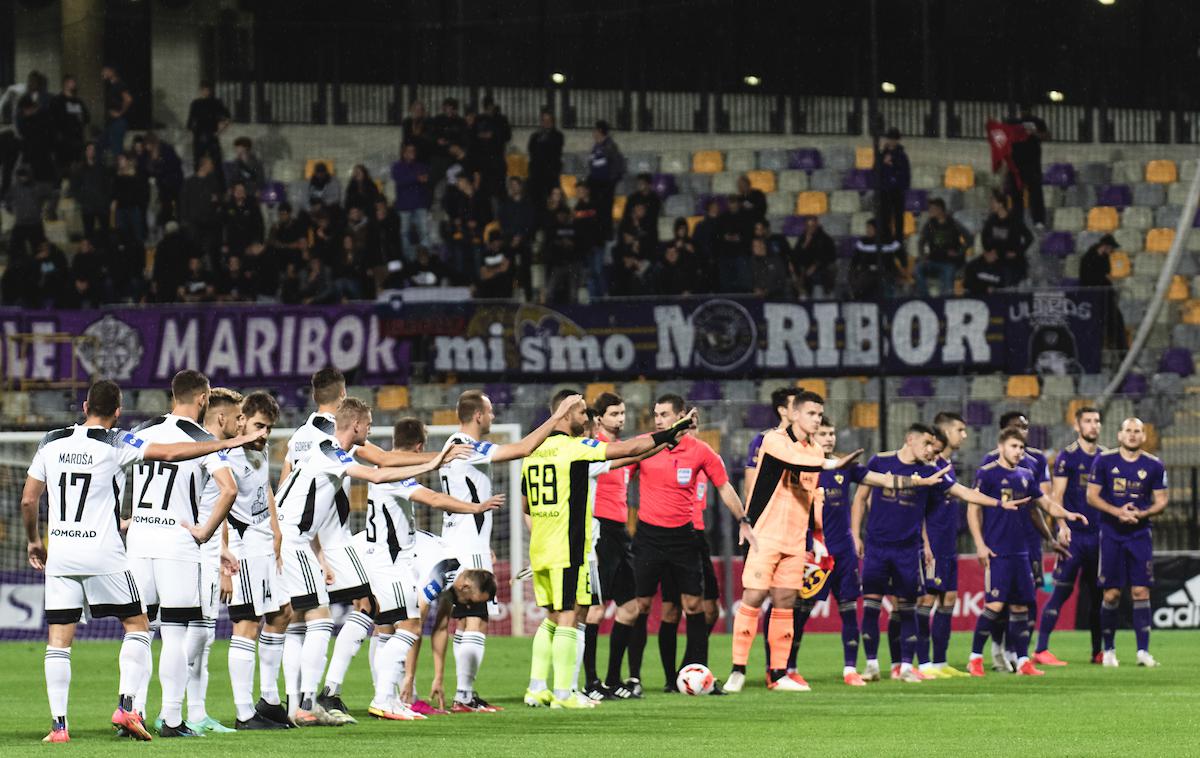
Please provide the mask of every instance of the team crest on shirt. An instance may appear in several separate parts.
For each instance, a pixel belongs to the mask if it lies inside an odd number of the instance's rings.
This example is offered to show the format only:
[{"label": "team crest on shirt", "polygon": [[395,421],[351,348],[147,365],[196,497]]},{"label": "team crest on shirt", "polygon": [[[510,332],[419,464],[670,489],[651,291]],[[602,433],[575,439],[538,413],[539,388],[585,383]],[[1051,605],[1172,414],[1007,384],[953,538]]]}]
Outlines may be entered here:
[{"label": "team crest on shirt", "polygon": [[1137,473],[1138,478],[1143,480],[1145,479],[1147,475],[1147,471],[1143,469],[1139,469]]},{"label": "team crest on shirt", "polygon": [[840,486],[844,481],[844,475],[839,473],[834,475],[834,479]]},{"label": "team crest on shirt", "polygon": [[681,486],[686,486],[690,484],[692,475],[692,468],[678,468],[676,471],[677,483]]},{"label": "team crest on shirt", "polygon": [[990,590],[990,595],[993,597],[998,597],[999,593],[999,589],[998,588],[994,588]]}]

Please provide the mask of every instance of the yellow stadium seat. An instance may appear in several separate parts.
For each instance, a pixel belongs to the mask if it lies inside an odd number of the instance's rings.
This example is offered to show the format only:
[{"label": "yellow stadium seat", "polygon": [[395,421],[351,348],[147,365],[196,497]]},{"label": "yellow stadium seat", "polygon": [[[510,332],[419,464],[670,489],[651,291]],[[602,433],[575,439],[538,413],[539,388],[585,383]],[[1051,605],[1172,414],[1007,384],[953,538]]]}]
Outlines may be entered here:
[{"label": "yellow stadium seat", "polygon": [[719,151],[713,151],[700,151],[693,154],[692,163],[692,173],[708,174],[721,173],[724,169],[724,163],[723,154]]},{"label": "yellow stadium seat", "polygon": [[1009,377],[1006,390],[1006,395],[1011,398],[1037,398],[1040,393],[1040,388],[1037,376],[1031,375],[1015,375]]},{"label": "yellow stadium seat", "polygon": [[614,383],[599,382],[597,383],[591,383],[586,386],[584,394],[586,403],[590,406],[594,403],[598,396],[603,393],[609,393],[616,394],[616,387]]},{"label": "yellow stadium seat", "polygon": [[1175,162],[1171,160],[1152,160],[1147,163],[1145,174],[1145,180],[1149,183],[1154,183],[1167,184],[1176,182],[1178,178],[1177,168]]},{"label": "yellow stadium seat", "polygon": [[1110,256],[1110,276],[1114,279],[1121,279],[1129,277],[1132,273],[1132,263],[1128,255],[1124,251],[1116,250]]},{"label": "yellow stadium seat", "polygon": [[1168,300],[1173,301],[1187,301],[1190,297],[1190,286],[1187,278],[1181,275],[1174,275],[1172,280],[1168,294]]},{"label": "yellow stadium seat", "polygon": [[870,146],[861,146],[856,148],[855,153],[855,168],[860,169],[870,169],[874,167],[874,156],[875,158],[874,148]]},{"label": "yellow stadium seat", "polygon": [[1153,453],[1157,453],[1160,448],[1160,435],[1155,425],[1151,423],[1145,422],[1143,426],[1145,437],[1143,448],[1148,452]]},{"label": "yellow stadium seat", "polygon": [[432,417],[432,425],[458,426],[460,422],[458,418],[456,409],[438,409],[433,412]]},{"label": "yellow stadium seat", "polygon": [[507,175],[511,177],[515,176],[523,179],[528,177],[528,156],[521,153],[508,153],[506,157]]},{"label": "yellow stadium seat", "polygon": [[696,437],[707,444],[712,448],[719,451],[721,448],[721,441],[722,437],[720,428],[712,428],[699,431],[695,433]]},{"label": "yellow stadium seat", "polygon": [[975,186],[975,179],[972,165],[962,164],[953,164],[946,167],[944,178],[944,186],[951,189],[968,190]]},{"label": "yellow stadium seat", "polygon": [[1087,229],[1091,231],[1110,232],[1119,229],[1119,214],[1116,208],[1109,206],[1098,206],[1089,210],[1087,218]]},{"label": "yellow stadium seat", "polygon": [[1146,236],[1145,249],[1149,252],[1164,253],[1169,251],[1174,240],[1175,231],[1170,228],[1156,228],[1148,231]]},{"label": "yellow stadium seat", "polygon": [[695,215],[687,217],[688,231],[689,236],[692,236],[698,223],[703,220],[703,216]]},{"label": "yellow stadium seat", "polygon": [[818,394],[825,398],[828,398],[828,388],[825,379],[801,379],[796,381],[795,386]]},{"label": "yellow stadium seat", "polygon": [[1079,409],[1084,407],[1093,406],[1094,402],[1090,399],[1074,399],[1068,403],[1066,411],[1065,422],[1071,424],[1075,424],[1075,414]]},{"label": "yellow stadium seat", "polygon": [[401,410],[409,407],[409,390],[407,386],[392,385],[394,386],[384,386],[379,389],[376,399],[376,404],[379,410]]},{"label": "yellow stadium seat", "polygon": [[852,406],[850,424],[854,428],[877,428],[879,424],[879,404],[876,402],[857,402]]},{"label": "yellow stadium seat", "polygon": [[908,211],[905,211],[903,217],[903,235],[908,236],[914,234],[916,231],[916,227],[915,218],[912,212]]},{"label": "yellow stadium seat", "polygon": [[826,193],[817,191],[806,191],[799,194],[797,198],[796,207],[795,211],[797,215],[808,216],[818,216],[827,213],[828,209],[828,197]]},{"label": "yellow stadium seat", "polygon": [[573,175],[564,174],[560,176],[560,185],[565,197],[573,200],[576,196],[577,177]]},{"label": "yellow stadium seat", "polygon": [[613,198],[612,218],[616,221],[620,221],[623,217],[624,211],[626,207],[627,197],[622,195],[618,195]]},{"label": "yellow stadium seat", "polygon": [[1183,304],[1181,312],[1181,319],[1183,323],[1195,325],[1200,325],[1200,299],[1192,299]]},{"label": "yellow stadium seat", "polygon": [[745,173],[748,179],[752,188],[767,194],[775,192],[777,186],[775,172],[767,170],[756,170]]},{"label": "yellow stadium seat", "polygon": [[335,167],[335,163],[332,159],[322,158],[311,158],[306,161],[304,172],[304,179],[311,179],[316,165],[321,162],[325,164],[331,176],[336,175]]}]

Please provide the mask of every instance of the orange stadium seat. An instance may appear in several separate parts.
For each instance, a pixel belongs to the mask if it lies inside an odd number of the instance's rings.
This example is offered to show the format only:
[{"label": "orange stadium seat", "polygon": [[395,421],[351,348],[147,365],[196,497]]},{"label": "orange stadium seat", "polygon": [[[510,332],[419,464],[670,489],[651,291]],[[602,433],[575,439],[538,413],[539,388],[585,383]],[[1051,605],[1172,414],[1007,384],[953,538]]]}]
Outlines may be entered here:
[{"label": "orange stadium seat", "polygon": [[879,424],[879,404],[876,402],[858,402],[852,405],[850,423],[851,427],[856,428],[877,428]]},{"label": "orange stadium seat", "polygon": [[378,392],[376,398],[376,403],[379,410],[401,410],[409,407],[409,391],[408,386],[390,385],[381,387]]},{"label": "orange stadium seat", "polygon": [[1075,413],[1081,408],[1095,405],[1094,401],[1090,399],[1075,399],[1068,402],[1064,421],[1069,424],[1075,424]]},{"label": "orange stadium seat", "polygon": [[720,428],[711,428],[698,431],[695,436],[702,441],[706,443],[716,451],[721,450],[721,441],[722,437]]},{"label": "orange stadium seat", "polygon": [[325,164],[331,176],[336,175],[334,160],[326,158],[311,158],[306,161],[304,172],[304,179],[311,179],[316,165],[320,162]]},{"label": "orange stadium seat", "polygon": [[772,193],[776,191],[776,177],[774,171],[764,170],[753,170],[746,173],[748,179],[752,188],[760,191],[766,194]]},{"label": "orange stadium seat", "polygon": [[1168,184],[1176,182],[1178,178],[1177,168],[1175,162],[1171,160],[1161,160],[1152,160],[1147,163],[1145,173],[1145,180],[1149,183]]},{"label": "orange stadium seat", "polygon": [[1148,231],[1146,236],[1145,247],[1146,251],[1150,252],[1161,253],[1169,252],[1174,239],[1175,233],[1173,229],[1169,228],[1156,228]]},{"label": "orange stadium seat", "polygon": [[455,426],[459,426],[459,421],[456,409],[439,409],[433,411],[432,418],[432,425]]},{"label": "orange stadium seat", "polygon": [[913,213],[909,211],[905,211],[903,217],[903,234],[907,236],[915,234],[916,230],[916,222]]},{"label": "orange stadium seat", "polygon": [[1183,323],[1194,325],[1200,325],[1200,299],[1192,299],[1185,302],[1181,309],[1181,319]]},{"label": "orange stadium seat", "polygon": [[1167,296],[1168,300],[1178,302],[1190,300],[1190,285],[1188,279],[1181,275],[1176,275],[1172,277],[1171,284]]},{"label": "orange stadium seat", "polygon": [[576,196],[576,187],[578,180],[575,175],[564,174],[560,176],[560,185],[565,197],[573,200]]},{"label": "orange stadium seat", "polygon": [[607,392],[608,393],[616,394],[616,387],[614,383],[600,382],[587,384],[584,394],[586,403],[591,406],[600,394]]},{"label": "orange stadium seat", "polygon": [[1148,452],[1152,453],[1157,453],[1160,448],[1160,436],[1156,426],[1146,421],[1143,425],[1145,440],[1142,447]]},{"label": "orange stadium seat", "polygon": [[613,199],[612,217],[614,221],[620,221],[623,217],[627,201],[627,196],[621,195],[616,195]]},{"label": "orange stadium seat", "polygon": [[1098,206],[1089,210],[1087,218],[1087,229],[1091,231],[1110,232],[1119,229],[1119,215],[1116,207],[1104,206]]},{"label": "orange stadium seat", "polygon": [[692,163],[692,173],[708,174],[721,173],[724,169],[724,161],[723,154],[719,151],[707,150],[709,151],[700,151],[693,154]]},{"label": "orange stadium seat", "polygon": [[693,235],[696,227],[701,220],[703,220],[703,216],[696,215],[687,217],[688,231],[689,236]]},{"label": "orange stadium seat", "polygon": [[522,153],[510,153],[506,155],[507,174],[511,177],[515,176],[523,179],[528,177],[528,156]]},{"label": "orange stadium seat", "polygon": [[803,379],[797,380],[795,386],[818,394],[825,398],[828,398],[828,388],[826,380],[817,378],[819,379]]},{"label": "orange stadium seat", "polygon": [[1037,376],[1031,375],[1015,375],[1009,377],[1006,389],[1006,395],[1010,398],[1037,398],[1040,394],[1040,388]]},{"label": "orange stadium seat", "polygon": [[855,153],[855,168],[860,169],[870,169],[874,167],[874,156],[875,158],[874,148],[870,146],[861,146],[856,148]]},{"label": "orange stadium seat", "polygon": [[1110,274],[1113,279],[1121,279],[1129,277],[1132,273],[1132,263],[1127,253],[1123,251],[1117,250],[1110,255]]},{"label": "orange stadium seat", "polygon": [[827,213],[828,209],[828,197],[826,193],[817,191],[806,191],[799,194],[797,198],[795,214],[803,216],[818,216]]},{"label": "orange stadium seat", "polygon": [[972,165],[962,164],[953,164],[946,167],[944,178],[944,186],[951,189],[968,190],[975,186],[975,179]]}]

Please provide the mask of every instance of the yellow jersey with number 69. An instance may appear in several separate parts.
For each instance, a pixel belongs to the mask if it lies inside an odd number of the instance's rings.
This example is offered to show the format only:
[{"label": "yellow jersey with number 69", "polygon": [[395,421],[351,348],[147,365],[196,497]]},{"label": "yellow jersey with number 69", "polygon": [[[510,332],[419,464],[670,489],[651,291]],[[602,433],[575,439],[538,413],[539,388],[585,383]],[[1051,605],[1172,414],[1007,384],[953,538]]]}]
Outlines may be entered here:
[{"label": "yellow jersey with number 69", "polygon": [[591,538],[592,507],[589,496],[593,481],[589,475],[589,464],[606,459],[606,443],[595,439],[570,436],[561,432],[554,432],[522,463],[522,493],[526,499],[531,519],[531,530],[529,546],[530,566],[535,570],[585,565]]}]

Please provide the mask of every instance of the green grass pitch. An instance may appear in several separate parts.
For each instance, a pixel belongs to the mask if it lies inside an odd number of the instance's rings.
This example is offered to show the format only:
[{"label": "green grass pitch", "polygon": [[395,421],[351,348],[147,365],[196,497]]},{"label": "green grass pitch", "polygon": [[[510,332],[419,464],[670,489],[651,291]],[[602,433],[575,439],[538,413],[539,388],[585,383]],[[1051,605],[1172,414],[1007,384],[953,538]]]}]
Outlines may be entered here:
[{"label": "green grass pitch", "polygon": [[[1087,633],[1065,632],[1054,635],[1054,650],[1072,665],[1036,680],[989,672],[984,680],[960,679],[908,684],[885,681],[859,689],[841,684],[840,638],[831,634],[805,636],[800,667],[814,688],[812,693],[768,693],[756,676],[741,695],[696,698],[660,693],[662,678],[653,634],[646,652],[646,699],[603,704],[592,712],[569,712],[528,709],[520,702],[528,677],[529,640],[491,637],[477,688],[505,712],[443,716],[420,722],[377,722],[364,713],[371,691],[364,650],[351,667],[344,697],[361,722],[356,726],[228,735],[140,744],[116,739],[107,723],[115,701],[117,643],[81,642],[74,645],[70,746],[40,745],[49,724],[42,669],[43,643],[0,643],[0,754],[4,756],[67,754],[76,756],[169,754],[195,756],[448,755],[465,756],[656,755],[854,756],[1029,755],[1072,756],[1200,756],[1200,635],[1184,632],[1156,634],[1152,648],[1164,666],[1154,671],[1133,666],[1132,634],[1122,631],[1117,642],[1123,666],[1116,671],[1089,664]],[[209,712],[230,726],[234,717],[226,666],[226,642],[218,640],[212,654]],[[712,640],[712,669],[721,679],[728,673],[729,636]],[[957,632],[952,642],[952,665],[963,664],[970,635]],[[151,718],[158,712],[157,676],[150,689]],[[751,671],[762,668],[761,642],[751,660]],[[607,637],[601,637],[601,663],[606,655]],[[428,685],[427,668],[417,681]]]}]

